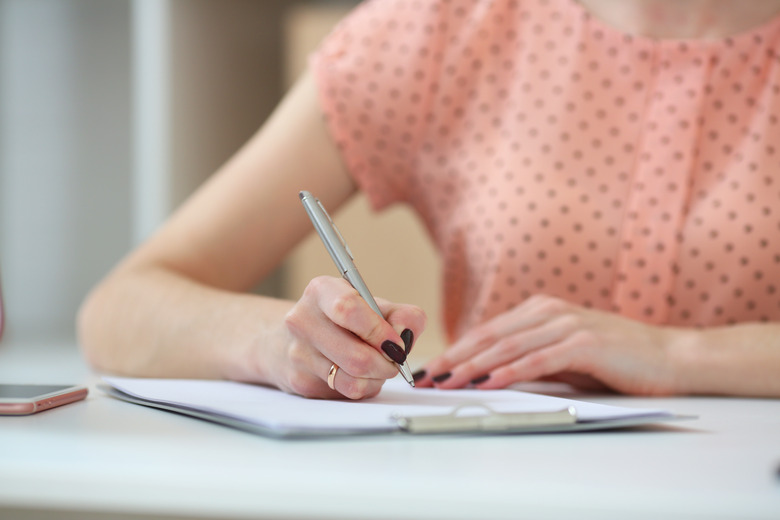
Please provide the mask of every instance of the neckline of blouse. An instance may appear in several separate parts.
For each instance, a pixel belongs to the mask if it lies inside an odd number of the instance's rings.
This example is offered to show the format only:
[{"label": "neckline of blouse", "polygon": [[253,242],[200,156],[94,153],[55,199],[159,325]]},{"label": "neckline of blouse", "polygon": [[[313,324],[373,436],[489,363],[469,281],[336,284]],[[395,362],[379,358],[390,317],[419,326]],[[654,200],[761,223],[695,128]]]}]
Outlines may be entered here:
[{"label": "neckline of blouse", "polygon": [[710,50],[714,48],[747,46],[755,49],[756,44],[772,45],[773,39],[768,37],[771,34],[780,34],[780,13],[754,27],[726,36],[711,38],[664,38],[632,33],[613,25],[594,14],[578,0],[568,0],[569,8],[575,14],[587,20],[606,37],[628,41],[632,41],[642,44],[674,48],[679,48],[684,51],[697,49]]}]

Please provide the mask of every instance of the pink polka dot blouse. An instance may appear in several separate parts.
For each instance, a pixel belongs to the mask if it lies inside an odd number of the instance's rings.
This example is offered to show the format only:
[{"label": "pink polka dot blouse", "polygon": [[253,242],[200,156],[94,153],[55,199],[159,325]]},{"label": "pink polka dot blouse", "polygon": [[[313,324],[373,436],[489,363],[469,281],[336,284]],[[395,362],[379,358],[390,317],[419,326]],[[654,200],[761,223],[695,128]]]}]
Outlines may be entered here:
[{"label": "pink polka dot blouse", "polygon": [[594,17],[573,0],[376,0],[364,3],[329,36],[312,59],[325,117],[349,170],[376,210],[397,202],[409,204],[421,218],[441,254],[444,270],[444,325],[452,340],[474,325],[511,308],[537,292],[552,295],[589,307],[608,310],[649,323],[696,327],[780,318],[780,17],[733,37],[714,40],[663,40],[628,35]]}]

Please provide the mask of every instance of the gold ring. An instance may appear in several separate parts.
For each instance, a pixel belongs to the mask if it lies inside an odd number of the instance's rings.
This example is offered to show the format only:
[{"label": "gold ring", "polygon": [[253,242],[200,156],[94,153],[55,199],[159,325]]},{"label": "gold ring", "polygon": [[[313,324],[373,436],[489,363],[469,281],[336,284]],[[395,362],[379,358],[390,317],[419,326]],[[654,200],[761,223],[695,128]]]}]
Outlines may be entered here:
[{"label": "gold ring", "polygon": [[337,364],[333,363],[330,368],[328,373],[327,382],[328,386],[333,390],[335,390],[335,379],[338,369],[339,371],[339,367]]}]

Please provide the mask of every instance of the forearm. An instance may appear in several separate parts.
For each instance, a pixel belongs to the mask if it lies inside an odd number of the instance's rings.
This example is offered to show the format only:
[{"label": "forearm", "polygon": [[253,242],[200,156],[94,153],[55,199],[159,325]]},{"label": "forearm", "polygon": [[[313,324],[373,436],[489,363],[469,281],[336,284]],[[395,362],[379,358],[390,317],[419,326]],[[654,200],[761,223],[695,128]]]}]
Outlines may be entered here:
[{"label": "forearm", "polygon": [[671,354],[680,392],[684,394],[703,394],[780,397],[780,324],[772,323],[763,324],[750,323],[725,327],[681,331],[672,343]]},{"label": "forearm", "polygon": [[172,272],[161,269],[146,268],[127,271],[111,277],[93,292],[82,307],[79,317],[79,336],[85,355],[93,366],[101,371],[137,376],[158,377],[222,378],[269,383],[262,357],[262,351],[288,339],[282,325],[284,316],[293,303],[254,295],[229,292],[205,286]]}]

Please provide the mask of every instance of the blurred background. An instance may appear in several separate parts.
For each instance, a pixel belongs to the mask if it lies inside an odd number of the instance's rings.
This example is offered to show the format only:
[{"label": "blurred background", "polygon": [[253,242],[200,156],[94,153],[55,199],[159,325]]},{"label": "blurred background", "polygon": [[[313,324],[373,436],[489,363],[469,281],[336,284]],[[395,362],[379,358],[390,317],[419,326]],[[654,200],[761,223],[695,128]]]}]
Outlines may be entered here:
[{"label": "blurred background", "polygon": [[[155,230],[178,204],[257,130],[306,63],[307,55],[337,22],[359,2],[351,0],[0,0],[0,273],[6,308],[6,334],[2,343],[28,341],[75,343],[74,319],[79,305],[89,289],[127,252]],[[418,356],[430,356],[444,344],[439,321],[437,259],[416,221],[403,207],[375,216],[369,215],[365,201],[359,198],[335,216],[354,252],[367,282],[377,296],[418,304],[428,312],[430,325]],[[312,236],[275,275],[257,291],[296,299],[311,276],[336,273],[317,237]],[[413,246],[383,248],[383,242]]]}]

